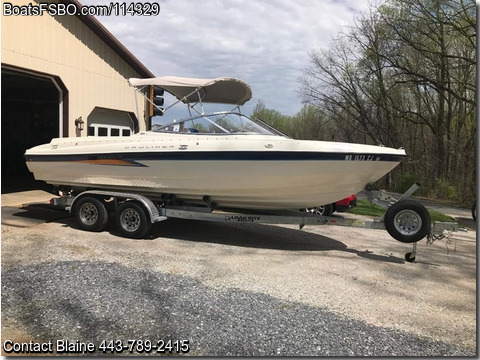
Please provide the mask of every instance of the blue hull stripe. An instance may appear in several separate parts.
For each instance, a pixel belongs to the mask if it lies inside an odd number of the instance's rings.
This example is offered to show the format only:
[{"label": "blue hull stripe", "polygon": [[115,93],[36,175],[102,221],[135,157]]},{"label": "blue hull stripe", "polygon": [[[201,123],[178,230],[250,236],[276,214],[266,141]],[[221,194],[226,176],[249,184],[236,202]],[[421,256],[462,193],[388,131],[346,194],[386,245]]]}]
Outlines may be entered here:
[{"label": "blue hull stripe", "polygon": [[356,153],[305,152],[281,151],[226,151],[220,152],[214,151],[208,152],[186,151],[177,151],[173,152],[152,152],[93,154],[57,155],[25,155],[26,161],[39,162],[75,162],[80,161],[84,162],[109,159],[110,160],[122,160],[134,163],[144,161],[235,161],[343,161],[376,161],[399,162],[405,157],[404,155],[382,154]]}]

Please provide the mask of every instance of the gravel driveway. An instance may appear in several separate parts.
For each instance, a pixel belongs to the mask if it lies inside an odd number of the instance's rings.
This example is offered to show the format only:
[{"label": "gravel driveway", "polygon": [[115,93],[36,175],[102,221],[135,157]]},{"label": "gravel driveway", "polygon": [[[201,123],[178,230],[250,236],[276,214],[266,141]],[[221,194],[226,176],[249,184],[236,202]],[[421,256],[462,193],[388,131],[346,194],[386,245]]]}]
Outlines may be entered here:
[{"label": "gravel driveway", "polygon": [[2,225],[2,345],[7,339],[15,342],[68,340],[95,343],[97,349],[103,340],[189,340],[190,350],[187,355],[208,356],[246,355],[419,356],[423,355],[474,356],[476,348],[476,232],[458,233],[447,242],[443,239],[428,247],[423,240],[419,243],[416,263],[406,263],[402,257],[411,247],[397,242],[382,231],[328,227],[306,227],[301,232],[292,226],[279,226],[209,223],[172,219],[153,227],[151,239],[137,241],[121,238],[110,232],[88,233],[76,229],[72,217],[24,228]]}]

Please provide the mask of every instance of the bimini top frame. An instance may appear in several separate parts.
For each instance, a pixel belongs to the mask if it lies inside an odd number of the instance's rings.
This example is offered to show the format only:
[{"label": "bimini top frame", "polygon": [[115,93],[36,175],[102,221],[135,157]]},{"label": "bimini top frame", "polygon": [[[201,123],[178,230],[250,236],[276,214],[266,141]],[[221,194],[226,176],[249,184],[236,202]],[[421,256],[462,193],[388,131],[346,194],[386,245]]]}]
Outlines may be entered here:
[{"label": "bimini top frame", "polygon": [[186,103],[189,107],[199,113],[194,107],[196,104],[200,104],[202,108],[201,114],[204,114],[203,107],[203,103],[232,104],[239,107],[252,98],[252,92],[250,86],[246,83],[239,79],[223,77],[212,79],[191,78],[168,76],[163,77],[151,78],[144,79],[130,78],[128,81],[131,86],[135,87],[137,91],[141,91],[147,86],[156,86],[171,94],[178,100],[166,108],[160,110],[164,112],[173,106],[180,102]]}]

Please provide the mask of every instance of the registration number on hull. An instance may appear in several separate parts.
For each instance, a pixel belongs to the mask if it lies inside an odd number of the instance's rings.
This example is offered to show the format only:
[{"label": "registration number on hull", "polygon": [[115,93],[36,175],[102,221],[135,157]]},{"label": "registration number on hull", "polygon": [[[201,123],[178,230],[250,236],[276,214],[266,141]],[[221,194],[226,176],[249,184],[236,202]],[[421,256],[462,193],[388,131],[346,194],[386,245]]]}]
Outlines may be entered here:
[{"label": "registration number on hull", "polygon": [[378,161],[380,160],[380,156],[376,155],[345,155],[345,160],[350,161]]}]

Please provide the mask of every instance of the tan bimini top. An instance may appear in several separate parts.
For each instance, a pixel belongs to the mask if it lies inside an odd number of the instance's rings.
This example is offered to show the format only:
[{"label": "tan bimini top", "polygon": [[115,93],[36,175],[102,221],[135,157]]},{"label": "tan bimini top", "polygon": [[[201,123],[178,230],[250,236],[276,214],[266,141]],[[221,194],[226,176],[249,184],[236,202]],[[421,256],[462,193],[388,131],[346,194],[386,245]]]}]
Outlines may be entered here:
[{"label": "tan bimini top", "polygon": [[227,104],[242,105],[252,98],[252,92],[250,86],[242,80],[231,78],[223,77],[212,79],[191,78],[168,76],[164,77],[148,78],[144,79],[132,78],[128,80],[130,85],[135,87],[150,86],[150,85],[157,86],[173,95],[179,100],[185,103],[196,103],[200,102],[207,103],[220,103]]}]

